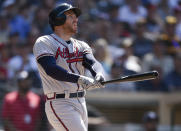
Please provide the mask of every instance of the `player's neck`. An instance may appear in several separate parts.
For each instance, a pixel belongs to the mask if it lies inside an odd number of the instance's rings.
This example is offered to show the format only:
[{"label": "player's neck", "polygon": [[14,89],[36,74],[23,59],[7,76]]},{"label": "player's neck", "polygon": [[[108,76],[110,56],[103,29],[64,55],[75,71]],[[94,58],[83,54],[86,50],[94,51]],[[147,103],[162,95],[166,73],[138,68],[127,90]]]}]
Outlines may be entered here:
[{"label": "player's neck", "polygon": [[70,40],[70,38],[72,35],[73,34],[66,33],[62,30],[55,30],[54,33],[62,39],[66,41]]}]

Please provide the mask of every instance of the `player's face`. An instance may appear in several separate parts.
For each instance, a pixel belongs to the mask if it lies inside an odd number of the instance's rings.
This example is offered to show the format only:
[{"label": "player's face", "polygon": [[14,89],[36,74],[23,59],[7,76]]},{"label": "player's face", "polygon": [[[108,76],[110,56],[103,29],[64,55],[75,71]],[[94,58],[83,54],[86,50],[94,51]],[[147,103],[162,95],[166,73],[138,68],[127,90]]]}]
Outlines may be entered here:
[{"label": "player's face", "polygon": [[78,21],[78,19],[75,14],[72,10],[68,10],[70,11],[65,12],[66,17],[66,21],[64,25],[64,30],[65,28],[68,33],[72,33],[75,34],[76,33],[78,29],[77,25]]}]

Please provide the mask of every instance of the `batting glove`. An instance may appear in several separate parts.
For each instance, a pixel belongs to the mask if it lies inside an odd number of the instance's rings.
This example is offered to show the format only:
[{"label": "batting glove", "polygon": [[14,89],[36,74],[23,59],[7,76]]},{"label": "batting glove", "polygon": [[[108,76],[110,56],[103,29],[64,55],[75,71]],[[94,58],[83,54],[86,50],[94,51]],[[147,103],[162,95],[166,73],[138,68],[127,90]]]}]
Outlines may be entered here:
[{"label": "batting glove", "polygon": [[78,84],[81,85],[82,85],[83,88],[87,90],[93,89],[96,88],[96,81],[93,79],[89,77],[84,76],[80,76],[78,80]]},{"label": "batting glove", "polygon": [[101,83],[102,81],[106,81],[105,80],[104,76],[100,73],[98,73],[95,77],[96,83],[99,88],[104,88],[106,87],[102,84]]}]

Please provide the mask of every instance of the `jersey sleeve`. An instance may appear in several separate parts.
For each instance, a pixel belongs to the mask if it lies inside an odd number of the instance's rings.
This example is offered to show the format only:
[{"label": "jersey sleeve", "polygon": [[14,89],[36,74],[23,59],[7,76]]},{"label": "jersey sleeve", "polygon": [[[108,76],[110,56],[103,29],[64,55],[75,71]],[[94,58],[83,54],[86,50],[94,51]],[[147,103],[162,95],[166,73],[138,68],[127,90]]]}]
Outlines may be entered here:
[{"label": "jersey sleeve", "polygon": [[33,49],[33,53],[35,56],[37,60],[42,57],[45,56],[54,56],[53,46],[50,41],[49,41],[42,37],[38,38],[34,45]]},{"label": "jersey sleeve", "polygon": [[83,54],[87,54],[91,53],[92,55],[92,50],[90,46],[86,43],[82,41],[81,42],[83,50]]}]

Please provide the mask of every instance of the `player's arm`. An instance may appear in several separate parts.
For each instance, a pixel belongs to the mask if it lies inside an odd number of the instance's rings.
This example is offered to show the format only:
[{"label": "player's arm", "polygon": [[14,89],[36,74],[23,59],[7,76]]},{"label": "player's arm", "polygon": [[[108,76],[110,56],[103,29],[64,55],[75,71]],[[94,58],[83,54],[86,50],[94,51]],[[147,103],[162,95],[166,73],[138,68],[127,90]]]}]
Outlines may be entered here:
[{"label": "player's arm", "polygon": [[102,65],[96,60],[92,53],[85,53],[83,56],[83,66],[89,70],[91,72],[92,76],[96,78],[96,80],[100,81],[104,81],[105,79],[102,73],[103,71]]},{"label": "player's arm", "polygon": [[91,89],[96,88],[95,84],[96,84],[94,79],[80,75],[79,75],[72,73],[69,72],[61,67],[57,65],[56,66],[56,61],[54,57],[52,56],[46,56],[42,57],[37,60],[40,65],[42,66],[46,73],[46,74],[55,79],[60,81],[64,81],[68,82],[77,83],[81,85],[85,88],[87,89]]},{"label": "player's arm", "polygon": [[77,83],[78,80],[80,76],[76,74],[68,72],[68,71],[61,67],[56,64],[56,61],[54,57],[52,56],[46,56],[42,57],[37,60],[38,62],[43,68],[47,75],[48,75],[55,79],[60,81],[64,81],[68,82]]}]

